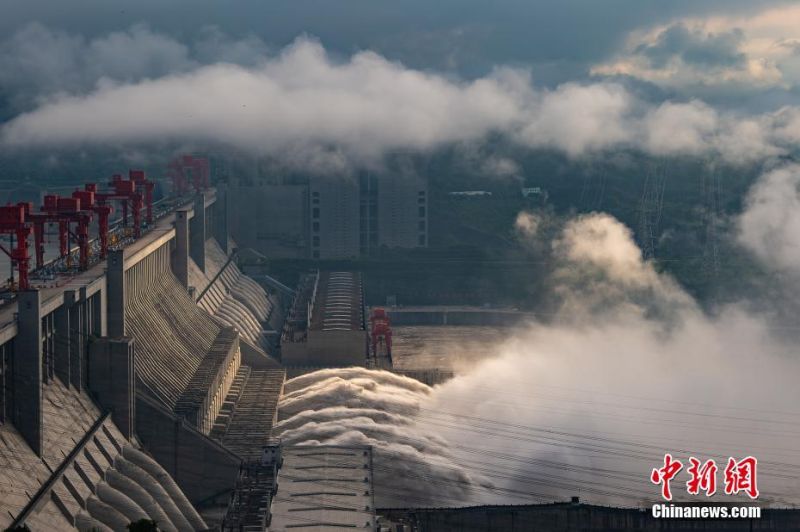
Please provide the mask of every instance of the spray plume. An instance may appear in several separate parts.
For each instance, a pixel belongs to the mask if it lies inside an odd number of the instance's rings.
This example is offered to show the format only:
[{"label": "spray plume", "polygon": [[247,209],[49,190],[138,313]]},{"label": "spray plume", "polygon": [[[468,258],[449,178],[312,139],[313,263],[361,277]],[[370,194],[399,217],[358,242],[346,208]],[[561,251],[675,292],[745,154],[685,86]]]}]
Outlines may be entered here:
[{"label": "spray plume", "polygon": [[[648,480],[651,469],[662,465],[664,453],[670,452],[688,465],[689,457],[714,458],[723,470],[728,458],[758,457],[761,504],[782,506],[800,504],[800,414],[793,409],[800,397],[795,381],[800,368],[792,335],[778,335],[768,318],[748,311],[745,303],[729,305],[709,315],[670,276],[657,272],[651,262],[644,260],[628,229],[608,214],[591,214],[568,221],[551,247],[557,263],[549,282],[563,304],[553,316],[518,329],[507,341],[488,350],[483,361],[447,383],[431,388],[395,375],[361,369],[325,370],[289,381],[278,430],[291,443],[363,443],[375,445],[378,505],[457,506],[481,502],[548,502],[578,495],[589,502],[629,506],[657,502],[660,490]],[[684,487],[674,483],[676,499],[691,500]],[[748,211],[741,217],[742,223],[759,218]],[[768,174],[761,186],[776,178]],[[763,209],[757,202],[750,209]]]}]

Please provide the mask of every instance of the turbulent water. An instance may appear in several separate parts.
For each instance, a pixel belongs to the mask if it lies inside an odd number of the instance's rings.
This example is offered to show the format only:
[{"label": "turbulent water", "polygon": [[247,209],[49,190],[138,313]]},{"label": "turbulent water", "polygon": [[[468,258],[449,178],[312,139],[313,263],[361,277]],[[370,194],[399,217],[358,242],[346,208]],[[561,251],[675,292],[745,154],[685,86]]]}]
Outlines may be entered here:
[{"label": "turbulent water", "polygon": [[345,368],[323,370],[288,380],[279,408],[281,420],[275,428],[275,434],[286,444],[336,444],[369,445],[373,448],[373,477],[377,506],[384,507],[426,506],[433,500],[442,500],[451,506],[474,500],[473,487],[485,482],[463,468],[452,453],[449,442],[424,429],[417,421],[421,407],[430,397],[432,389],[418,381],[383,371],[368,370],[363,368]]},{"label": "turbulent water", "polygon": [[[717,459],[721,474],[727,457],[758,456],[762,504],[781,506],[798,504],[800,466],[795,443],[797,419],[792,413],[648,398],[639,388],[627,387],[633,397],[610,390],[584,388],[588,377],[601,375],[603,363],[586,362],[585,371],[575,371],[574,360],[583,356],[582,346],[592,342],[600,352],[609,349],[618,333],[605,337],[578,338],[574,345],[559,345],[563,365],[551,364],[552,372],[531,373],[531,369],[546,362],[546,357],[532,356],[526,351],[506,352],[470,372],[434,389],[414,380],[387,372],[357,368],[327,369],[289,380],[280,407],[281,420],[274,430],[285,444],[372,445],[376,504],[380,507],[464,506],[474,504],[538,503],[567,500],[577,494],[586,502],[623,506],[648,505],[658,500],[660,489],[649,482],[650,468],[659,467],[664,452],[672,452],[688,466],[688,456]],[[573,370],[577,389],[553,384]],[[673,486],[677,500],[688,500],[682,476]],[[635,349],[622,351],[627,364],[638,370],[632,358],[640,355]],[[554,341],[546,331],[541,338],[531,340],[545,344]],[[655,358],[675,348],[670,346],[660,351],[652,345]],[[722,494],[722,476],[717,498],[731,499]],[[653,379],[657,389],[664,379]]]},{"label": "turbulent water", "polygon": [[[685,465],[671,485],[675,501],[697,502],[706,496],[687,493],[689,459],[715,460],[718,467],[716,501],[727,503],[751,502],[746,494],[727,495],[724,491],[728,460],[756,456],[760,506],[800,506],[800,389],[796,383],[800,368],[797,346],[800,338],[795,319],[789,322],[744,300],[707,312],[674,280],[643,259],[629,229],[606,214],[593,214],[570,220],[553,243],[554,269],[547,281],[561,305],[545,322],[531,322],[512,331],[486,351],[486,357],[462,371],[454,379],[433,388],[389,373],[356,368],[318,371],[289,381],[280,409],[283,419],[277,429],[286,443],[366,444],[374,446],[375,493],[378,506],[462,506],[474,503],[560,502],[576,495],[593,504],[645,507],[661,500],[661,488],[650,481],[651,471],[664,465],[664,453],[670,453]],[[435,357],[465,358],[464,342],[436,345]],[[794,303],[800,290],[800,270],[781,288]]]},{"label": "turbulent water", "polygon": [[[498,345],[504,342],[513,329],[508,327],[486,326],[393,326],[394,333],[392,351],[394,367],[400,369],[423,369],[438,368],[444,370],[453,370],[462,373],[473,367],[479,362],[494,353]],[[457,351],[452,348],[457,345]]]}]

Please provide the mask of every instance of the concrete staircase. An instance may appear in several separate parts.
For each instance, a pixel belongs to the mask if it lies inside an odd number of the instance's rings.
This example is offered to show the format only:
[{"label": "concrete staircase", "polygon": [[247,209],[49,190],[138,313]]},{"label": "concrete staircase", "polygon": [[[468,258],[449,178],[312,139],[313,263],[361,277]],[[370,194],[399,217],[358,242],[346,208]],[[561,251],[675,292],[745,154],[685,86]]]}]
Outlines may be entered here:
[{"label": "concrete staircase", "polygon": [[224,438],[230,421],[233,417],[236,406],[241,396],[252,369],[248,366],[240,366],[235,377],[210,433],[210,437],[220,441]]},{"label": "concrete staircase", "polygon": [[[272,426],[276,419],[277,405],[285,378],[285,370],[281,369],[274,370],[250,369],[249,376],[242,380],[242,391],[236,399],[229,393],[228,398],[235,401],[230,410],[231,414],[223,434],[221,429],[216,431],[222,443],[233,452],[245,459],[256,459],[261,451],[261,447],[269,441]],[[223,420],[218,419],[221,426]]]}]

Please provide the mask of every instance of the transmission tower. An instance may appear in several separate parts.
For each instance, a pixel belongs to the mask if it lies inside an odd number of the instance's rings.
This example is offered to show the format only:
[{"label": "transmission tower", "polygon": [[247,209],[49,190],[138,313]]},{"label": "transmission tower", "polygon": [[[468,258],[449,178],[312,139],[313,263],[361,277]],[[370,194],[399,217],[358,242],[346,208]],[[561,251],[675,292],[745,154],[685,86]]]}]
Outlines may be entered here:
[{"label": "transmission tower", "polygon": [[601,210],[605,192],[607,170],[604,166],[599,168],[594,166],[585,170],[583,183],[579,203],[582,208],[585,212],[597,211]]},{"label": "transmission tower", "polygon": [[656,251],[656,246],[658,238],[663,208],[664,193],[666,184],[666,166],[663,162],[657,161],[649,164],[645,176],[643,190],[639,207],[639,237],[644,260],[655,259]]},{"label": "transmission tower", "polygon": [[719,252],[719,231],[721,199],[721,183],[720,170],[716,162],[709,161],[704,172],[701,180],[704,205],[703,213],[705,230],[705,244],[703,254],[703,265],[704,277],[708,280],[711,287],[717,286],[720,265]]}]

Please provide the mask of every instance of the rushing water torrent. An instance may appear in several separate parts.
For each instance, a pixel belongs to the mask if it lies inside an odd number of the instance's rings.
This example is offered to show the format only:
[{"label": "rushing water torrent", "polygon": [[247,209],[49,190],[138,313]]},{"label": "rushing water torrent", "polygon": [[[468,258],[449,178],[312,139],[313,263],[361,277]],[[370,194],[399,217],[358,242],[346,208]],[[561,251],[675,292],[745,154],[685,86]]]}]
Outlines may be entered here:
[{"label": "rushing water torrent", "polygon": [[[449,381],[433,388],[393,374],[360,368],[323,370],[289,381],[280,409],[283,418],[277,430],[287,443],[352,443],[373,445],[377,505],[462,506],[471,504],[569,501],[570,495],[595,504],[644,507],[662,500],[660,488],[651,482],[651,471],[664,465],[665,453],[671,453],[685,465],[673,484],[674,500],[685,503],[706,499],[687,491],[690,458],[715,461],[719,472],[713,500],[726,503],[751,502],[747,494],[724,494],[725,470],[730,459],[758,458],[759,505],[781,507],[800,505],[800,431],[797,344],[800,338],[793,321],[788,328],[770,313],[759,312],[745,300],[707,312],[683,287],[645,260],[627,228],[606,214],[592,214],[568,221],[551,245],[556,259],[548,283],[558,305],[544,320],[522,324],[485,350],[485,355]],[[464,354],[464,342],[454,341],[431,348],[437,358],[457,359]]]},{"label": "rushing water torrent", "polygon": [[373,480],[375,487],[376,504],[381,507],[425,506],[434,500],[447,501],[452,505],[473,502],[473,487],[484,482],[467,471],[460,465],[452,452],[448,441],[423,429],[416,421],[421,406],[430,396],[432,388],[415,380],[384,371],[377,371],[360,368],[323,369],[288,381],[285,387],[286,393],[279,405],[281,420],[275,428],[275,433],[286,445],[331,444],[368,445],[373,447]]}]

